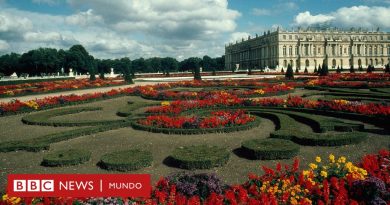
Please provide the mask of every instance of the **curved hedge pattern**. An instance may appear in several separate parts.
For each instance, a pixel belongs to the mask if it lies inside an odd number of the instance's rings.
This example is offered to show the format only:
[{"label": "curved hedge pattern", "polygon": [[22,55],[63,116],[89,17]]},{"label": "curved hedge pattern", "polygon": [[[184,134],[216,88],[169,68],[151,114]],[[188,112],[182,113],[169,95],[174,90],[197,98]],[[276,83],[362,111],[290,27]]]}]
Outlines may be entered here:
[{"label": "curved hedge pattern", "polygon": [[100,161],[98,164],[101,168],[109,170],[122,171],[130,171],[137,170],[142,168],[151,166],[152,164],[153,158],[151,152],[147,151],[143,151],[135,149],[136,150],[127,150],[114,152],[106,154],[102,156]]},{"label": "curved hedge pattern", "polygon": [[102,108],[100,107],[78,107],[74,108],[68,108],[48,111],[37,113],[27,115],[22,118],[22,122],[29,125],[52,126],[56,127],[57,126],[90,126],[103,125],[120,123],[126,121],[124,120],[100,120],[102,121],[94,120],[90,121],[70,122],[56,122],[50,121],[50,118],[54,118],[53,117],[77,113],[91,111],[95,111],[102,110]]},{"label": "curved hedge pattern", "polygon": [[86,150],[70,149],[66,150],[60,150],[53,152],[49,153],[43,157],[43,160],[41,164],[44,166],[67,166],[80,164],[84,162],[89,161],[91,156],[91,152]]},{"label": "curved hedge pattern", "polygon": [[250,158],[255,159],[267,160],[282,159],[288,159],[293,157],[297,155],[300,149],[298,145],[288,140],[267,138],[265,139],[257,139],[249,140],[242,142],[241,148],[245,155]]},{"label": "curved hedge pattern", "polygon": [[192,170],[195,169],[209,169],[213,167],[221,166],[227,163],[229,159],[230,153],[226,149],[219,147],[215,146],[201,145],[193,146],[180,147],[175,149],[170,157],[173,161],[175,166],[179,167],[179,168]]}]

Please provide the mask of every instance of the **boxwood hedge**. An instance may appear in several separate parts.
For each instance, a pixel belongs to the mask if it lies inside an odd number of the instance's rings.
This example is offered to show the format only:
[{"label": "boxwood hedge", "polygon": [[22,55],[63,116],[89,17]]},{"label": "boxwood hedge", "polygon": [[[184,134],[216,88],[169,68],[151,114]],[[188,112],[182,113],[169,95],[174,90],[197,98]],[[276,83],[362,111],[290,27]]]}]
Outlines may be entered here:
[{"label": "boxwood hedge", "polygon": [[146,167],[151,166],[153,160],[152,153],[148,151],[144,151],[135,149],[134,150],[130,150],[118,151],[106,154],[102,156],[100,161],[98,164],[101,168],[109,170],[122,171],[131,171],[140,169]]},{"label": "boxwood hedge", "polygon": [[179,147],[174,150],[170,157],[172,160],[174,165],[180,168],[185,169],[193,170],[194,169],[209,169],[213,167],[221,166],[227,163],[230,155],[229,151],[224,148],[219,147],[215,146],[201,145],[192,145],[194,146]]},{"label": "boxwood hedge", "polygon": [[49,153],[44,156],[41,164],[44,166],[64,166],[75,165],[80,164],[89,160],[91,156],[91,152],[86,150],[72,149],[69,149],[65,150],[60,150]]},{"label": "boxwood hedge", "polygon": [[248,158],[265,160],[284,159],[288,159],[293,157],[297,155],[299,151],[299,146],[291,141],[282,139],[277,139],[267,138],[265,139],[255,139],[249,140],[242,142],[241,148],[243,152]]},{"label": "boxwood hedge", "polygon": [[102,109],[101,107],[77,107],[75,108],[68,108],[53,110],[37,113],[27,115],[22,118],[22,122],[29,125],[52,126],[90,126],[103,125],[120,123],[125,121],[124,119],[116,120],[100,120],[102,121],[95,120],[75,122],[71,121],[51,121],[50,118],[54,117],[59,116],[78,113],[82,112],[103,110]]}]

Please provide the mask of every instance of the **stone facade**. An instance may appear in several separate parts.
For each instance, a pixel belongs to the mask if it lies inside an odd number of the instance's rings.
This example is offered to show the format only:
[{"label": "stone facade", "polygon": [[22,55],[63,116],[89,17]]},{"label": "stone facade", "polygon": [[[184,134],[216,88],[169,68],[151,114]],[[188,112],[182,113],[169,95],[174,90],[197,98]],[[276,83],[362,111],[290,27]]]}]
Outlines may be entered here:
[{"label": "stone facade", "polygon": [[261,36],[256,35],[254,38],[242,39],[242,42],[231,43],[225,47],[225,67],[230,70],[237,68],[242,69],[253,69],[270,68],[279,71],[284,67],[284,71],[289,63],[295,69],[302,70],[306,68],[311,72],[319,65],[327,64],[330,69],[339,67],[338,66],[349,69],[352,63],[355,69],[361,66],[365,68],[369,65],[383,68],[386,64],[390,62],[390,33],[386,32],[350,31],[340,31],[336,30],[320,31],[301,30],[297,31],[284,31],[277,29],[277,31],[265,33]]}]

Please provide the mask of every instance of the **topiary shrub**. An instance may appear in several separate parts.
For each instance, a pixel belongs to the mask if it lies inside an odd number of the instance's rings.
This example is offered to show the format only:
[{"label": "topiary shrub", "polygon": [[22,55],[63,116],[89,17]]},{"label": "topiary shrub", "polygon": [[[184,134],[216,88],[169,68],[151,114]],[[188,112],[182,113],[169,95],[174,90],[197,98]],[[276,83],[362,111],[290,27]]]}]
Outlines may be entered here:
[{"label": "topiary shrub", "polygon": [[151,152],[147,151],[143,151],[135,149],[136,150],[127,150],[114,152],[106,154],[102,156],[100,161],[98,164],[101,168],[109,170],[122,171],[131,171],[140,169],[146,167],[151,166],[153,158]]},{"label": "topiary shrub", "polygon": [[68,150],[60,150],[53,152],[49,153],[43,157],[43,160],[41,164],[44,166],[65,166],[81,164],[82,163],[90,160],[91,154],[92,153],[86,150],[70,149],[66,149]]},{"label": "topiary shrub", "polygon": [[249,140],[242,142],[241,148],[243,152],[248,158],[255,159],[267,160],[280,159],[288,159],[293,157],[297,155],[299,151],[299,145],[296,144],[288,140],[267,138],[268,139],[257,139]]},{"label": "topiary shrub", "polygon": [[193,170],[194,169],[208,169],[226,164],[229,159],[230,154],[225,148],[221,148],[216,146],[200,145],[195,146],[191,146],[181,147],[175,149],[170,157],[173,161],[174,165],[180,168],[185,169]]}]

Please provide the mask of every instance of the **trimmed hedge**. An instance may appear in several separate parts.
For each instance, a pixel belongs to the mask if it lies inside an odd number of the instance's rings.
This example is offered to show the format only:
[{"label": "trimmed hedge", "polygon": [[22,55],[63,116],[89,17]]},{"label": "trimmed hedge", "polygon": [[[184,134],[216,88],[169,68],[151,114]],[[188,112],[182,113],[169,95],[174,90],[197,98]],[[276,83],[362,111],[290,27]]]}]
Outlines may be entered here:
[{"label": "trimmed hedge", "polygon": [[183,169],[187,169],[191,170],[196,169],[209,169],[215,167],[221,166],[227,163],[230,155],[229,151],[224,148],[219,147],[215,146],[201,145],[195,146],[189,146],[176,148],[173,152],[170,157],[175,165],[176,166]]},{"label": "trimmed hedge", "polygon": [[282,159],[288,159],[293,157],[297,155],[299,151],[300,147],[296,144],[288,140],[278,139],[266,138],[268,139],[257,139],[249,140],[242,142],[241,148],[242,148],[244,154],[253,159],[269,160]]},{"label": "trimmed hedge", "polygon": [[66,131],[58,133],[46,135],[39,137],[31,139],[4,142],[0,144],[0,152],[9,152],[19,150],[21,150],[33,152],[37,152],[43,150],[48,150],[51,143],[54,143],[67,140],[76,138],[78,137],[106,131],[130,126],[131,122],[128,121],[120,123],[98,126],[85,128],[81,128],[69,131]]},{"label": "trimmed hedge", "polygon": [[109,170],[122,171],[130,171],[137,170],[142,168],[151,166],[152,164],[153,158],[151,152],[138,150],[137,149],[135,150],[127,150],[114,152],[103,155],[100,160],[99,165],[101,168]]},{"label": "trimmed hedge", "polygon": [[270,137],[275,138],[289,140],[301,145],[312,146],[338,146],[352,144],[357,144],[366,139],[367,137],[367,133],[357,132],[345,132],[339,133],[341,132],[327,133],[316,133],[302,132],[298,130],[279,130],[271,133]]},{"label": "trimmed hedge", "polygon": [[296,120],[299,122],[309,125],[316,132],[321,132],[321,133],[329,131],[340,131],[344,132],[359,131],[364,129],[364,124],[346,123],[340,120],[334,118],[317,115],[309,114],[294,111],[290,111],[277,109],[268,108],[270,109],[264,109],[267,111],[273,110],[273,112],[275,112],[287,115]]},{"label": "trimmed hedge", "polygon": [[93,111],[102,110],[102,108],[100,107],[80,107],[76,108],[69,108],[54,110],[38,113],[27,115],[22,118],[22,122],[29,125],[52,126],[56,127],[57,126],[90,126],[103,125],[120,123],[126,121],[121,119],[119,120],[106,120],[100,121],[94,120],[90,121],[70,122],[56,122],[50,121],[50,118],[54,117],[59,116],[78,113],[82,112]]},{"label": "trimmed hedge", "polygon": [[65,166],[81,164],[82,163],[90,160],[91,154],[91,152],[86,150],[70,149],[66,150],[60,150],[53,152],[49,153],[43,157],[43,160],[41,164],[44,166]]},{"label": "trimmed hedge", "polygon": [[195,134],[216,133],[220,132],[222,133],[226,133],[238,131],[247,130],[258,126],[261,122],[260,118],[256,117],[255,121],[250,122],[244,125],[228,127],[216,128],[199,129],[171,128],[161,128],[150,126],[142,125],[136,122],[136,121],[141,118],[133,118],[132,120],[132,124],[131,124],[134,129],[146,131],[155,133],[176,134],[181,134],[190,135]]}]

